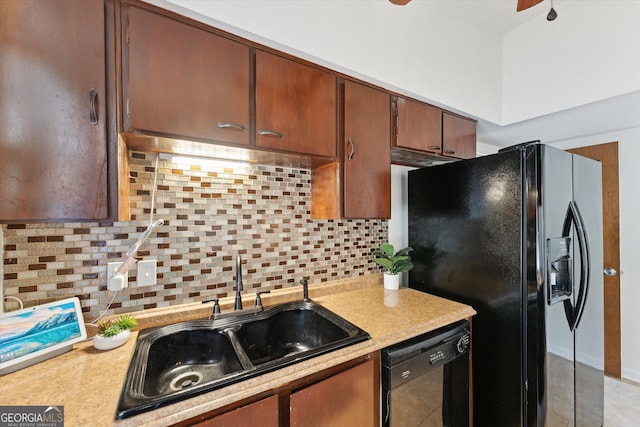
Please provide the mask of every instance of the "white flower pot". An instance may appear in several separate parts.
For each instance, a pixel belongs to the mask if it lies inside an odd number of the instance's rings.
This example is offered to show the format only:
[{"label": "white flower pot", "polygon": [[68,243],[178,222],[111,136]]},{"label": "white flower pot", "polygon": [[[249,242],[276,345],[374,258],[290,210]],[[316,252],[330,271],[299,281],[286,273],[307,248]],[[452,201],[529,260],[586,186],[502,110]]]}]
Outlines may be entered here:
[{"label": "white flower pot", "polygon": [[125,344],[128,340],[131,334],[130,330],[126,330],[114,336],[107,337],[100,335],[95,335],[93,339],[93,344],[96,349],[101,350],[108,350],[116,348]]},{"label": "white flower pot", "polygon": [[401,274],[394,274],[384,273],[384,288],[387,289],[391,290],[395,290],[399,289],[401,277]]}]

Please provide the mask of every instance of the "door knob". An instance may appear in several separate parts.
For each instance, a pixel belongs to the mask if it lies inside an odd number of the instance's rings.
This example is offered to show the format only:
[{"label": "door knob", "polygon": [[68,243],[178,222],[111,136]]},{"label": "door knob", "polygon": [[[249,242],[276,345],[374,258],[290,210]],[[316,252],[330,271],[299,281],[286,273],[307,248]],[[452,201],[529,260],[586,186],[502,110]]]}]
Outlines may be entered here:
[{"label": "door knob", "polygon": [[614,276],[618,273],[617,272],[614,268],[610,267],[608,267],[603,270],[604,274],[608,276]]}]

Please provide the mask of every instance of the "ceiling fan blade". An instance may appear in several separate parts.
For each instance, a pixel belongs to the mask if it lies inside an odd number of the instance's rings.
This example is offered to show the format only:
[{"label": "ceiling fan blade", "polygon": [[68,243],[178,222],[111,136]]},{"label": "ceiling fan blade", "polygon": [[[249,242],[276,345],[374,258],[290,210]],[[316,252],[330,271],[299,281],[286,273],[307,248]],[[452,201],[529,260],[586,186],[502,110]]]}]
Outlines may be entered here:
[{"label": "ceiling fan blade", "polygon": [[518,0],[517,5],[517,12],[525,10],[542,2],[544,0]]},{"label": "ceiling fan blade", "polygon": [[388,0],[392,3],[396,5],[403,6],[409,3],[412,0]]}]

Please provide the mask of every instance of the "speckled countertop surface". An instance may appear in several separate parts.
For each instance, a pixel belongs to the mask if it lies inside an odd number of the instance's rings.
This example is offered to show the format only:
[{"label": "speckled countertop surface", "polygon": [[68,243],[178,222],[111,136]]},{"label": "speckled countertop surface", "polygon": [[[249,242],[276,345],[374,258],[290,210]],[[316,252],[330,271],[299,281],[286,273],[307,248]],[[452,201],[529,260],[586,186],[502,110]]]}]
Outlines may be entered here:
[{"label": "speckled countertop surface", "polygon": [[[359,278],[310,286],[310,296],[313,300],[365,330],[371,335],[371,340],[307,360],[279,370],[120,421],[115,420],[116,407],[134,347],[137,333],[123,346],[113,350],[101,352],[93,348],[90,340],[75,346],[73,351],[13,373],[0,377],[1,405],[29,405],[64,406],[65,426],[163,426],[182,421],[242,399],[375,351],[404,340],[474,315],[475,311],[468,306],[405,288],[395,291],[385,290],[381,283],[381,274]],[[136,314],[142,327],[146,327],[206,316],[211,308],[200,305],[191,305]],[[300,298],[300,287],[264,295],[263,300],[266,306]],[[249,306],[252,296],[248,294],[245,305]]]}]

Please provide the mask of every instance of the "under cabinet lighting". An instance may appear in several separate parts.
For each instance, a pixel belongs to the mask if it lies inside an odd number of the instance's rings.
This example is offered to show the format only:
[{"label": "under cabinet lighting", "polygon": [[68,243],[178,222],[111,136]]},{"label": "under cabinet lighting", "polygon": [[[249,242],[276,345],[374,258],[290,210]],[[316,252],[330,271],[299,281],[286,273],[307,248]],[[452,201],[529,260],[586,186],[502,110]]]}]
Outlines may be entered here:
[{"label": "under cabinet lighting", "polygon": [[165,160],[169,160],[177,164],[182,164],[195,165],[207,167],[230,168],[236,168],[241,167],[248,168],[251,163],[251,161],[247,159],[228,159],[216,157],[211,157],[179,154],[163,153],[159,153],[159,158]]}]

